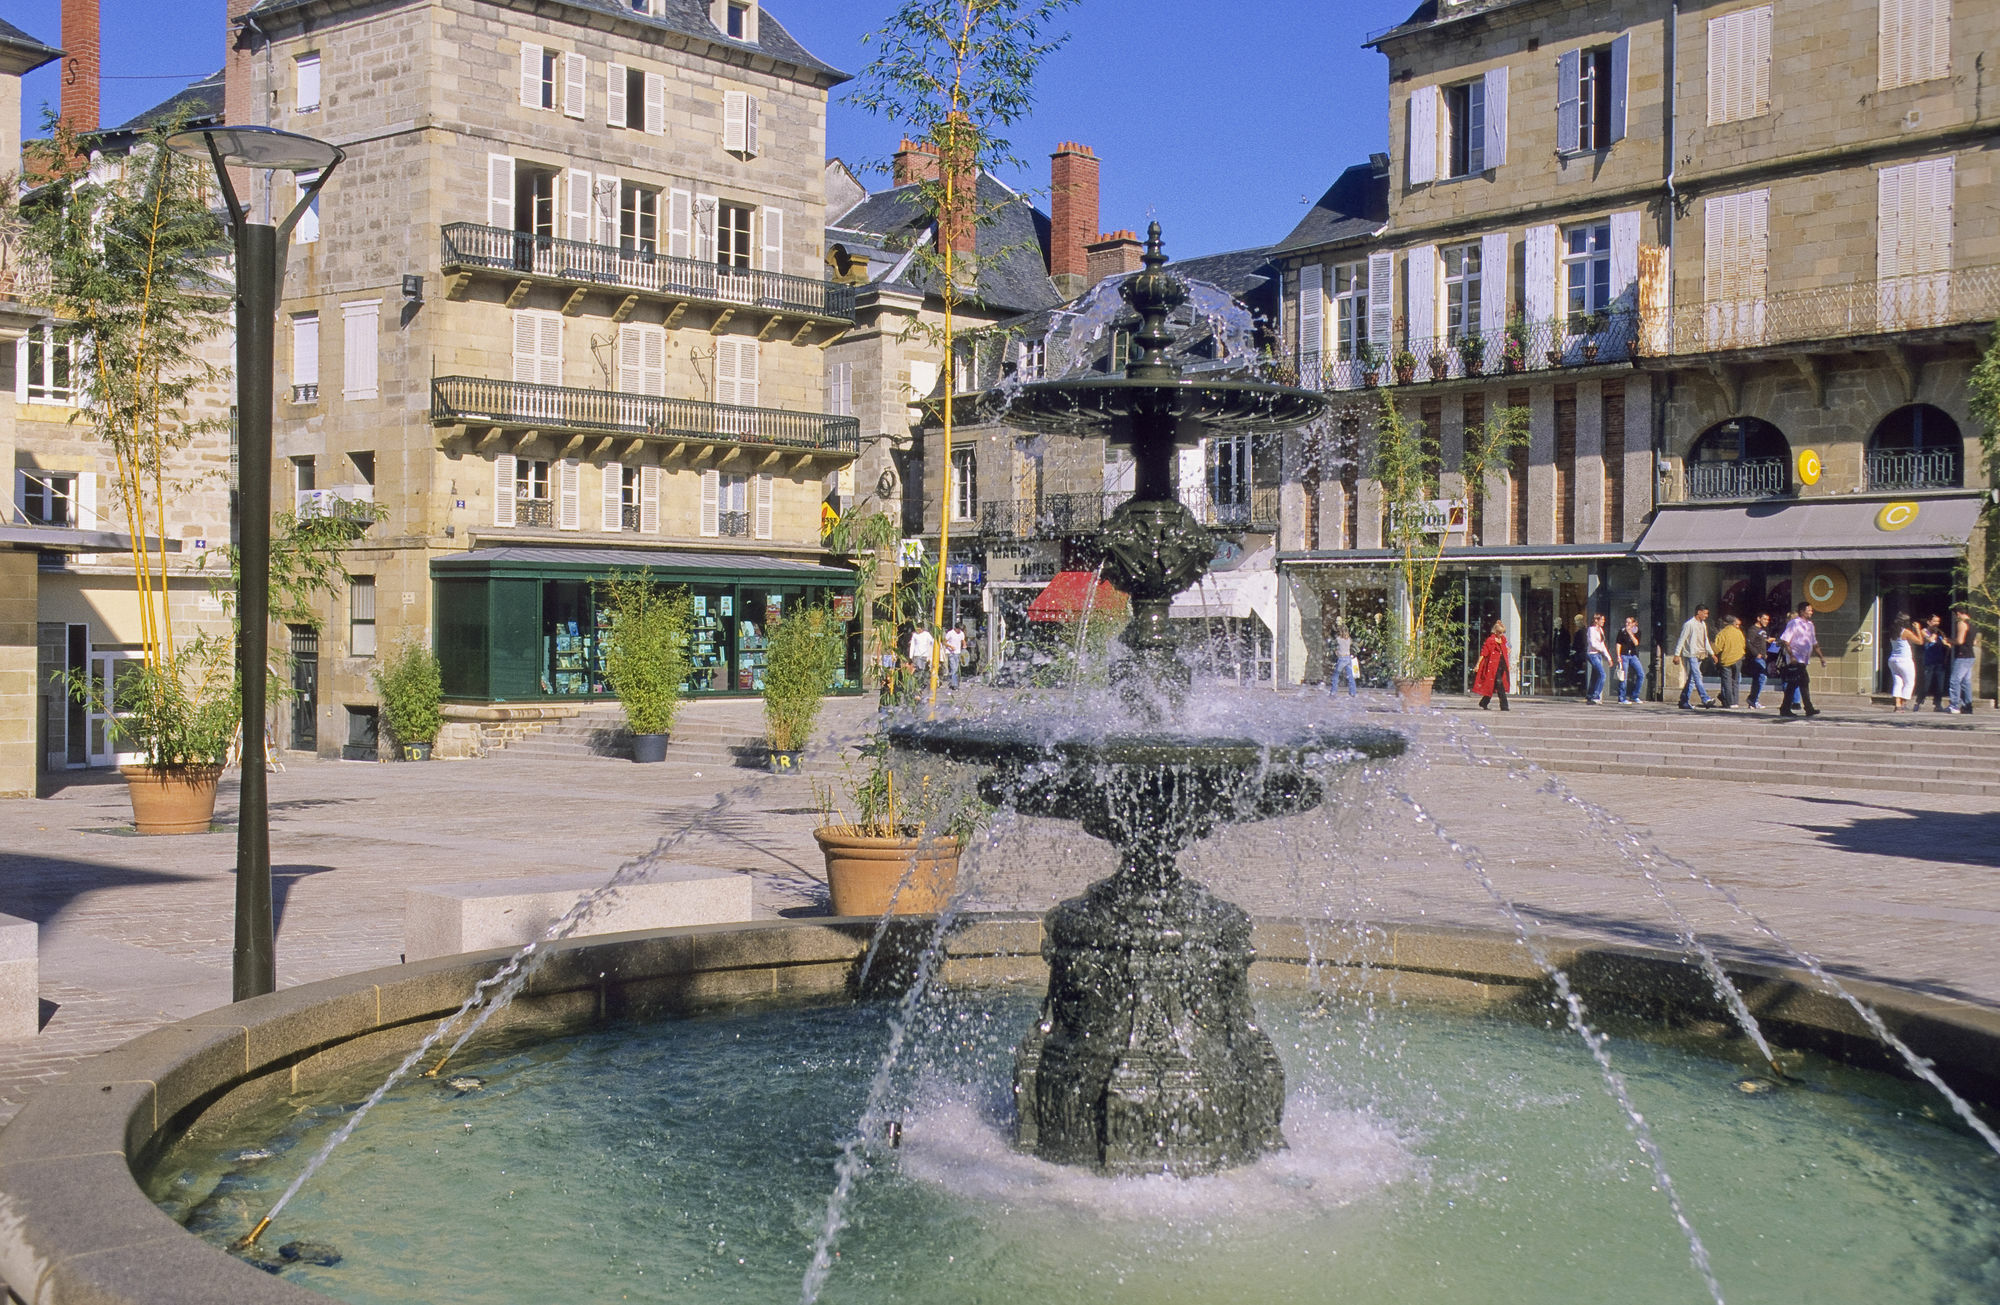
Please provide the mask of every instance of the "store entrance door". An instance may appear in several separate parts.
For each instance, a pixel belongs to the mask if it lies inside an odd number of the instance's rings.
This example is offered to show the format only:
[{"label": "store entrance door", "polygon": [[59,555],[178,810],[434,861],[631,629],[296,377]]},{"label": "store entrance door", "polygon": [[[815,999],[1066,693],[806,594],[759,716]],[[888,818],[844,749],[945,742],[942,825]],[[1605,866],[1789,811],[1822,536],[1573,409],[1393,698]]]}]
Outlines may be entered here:
[{"label": "store entrance door", "polygon": [[120,706],[120,698],[134,691],[133,678],[143,667],[142,653],[135,651],[93,651],[90,655],[90,681],[93,691],[88,716],[89,766],[106,767],[136,764],[143,760],[142,755],[117,735],[115,723],[129,718],[131,710]]},{"label": "store entrance door", "polygon": [[317,688],[319,666],[318,651],[318,631],[310,626],[293,624],[290,628],[293,697],[291,715],[290,747],[304,751],[315,751],[317,747],[316,724],[318,703]]}]

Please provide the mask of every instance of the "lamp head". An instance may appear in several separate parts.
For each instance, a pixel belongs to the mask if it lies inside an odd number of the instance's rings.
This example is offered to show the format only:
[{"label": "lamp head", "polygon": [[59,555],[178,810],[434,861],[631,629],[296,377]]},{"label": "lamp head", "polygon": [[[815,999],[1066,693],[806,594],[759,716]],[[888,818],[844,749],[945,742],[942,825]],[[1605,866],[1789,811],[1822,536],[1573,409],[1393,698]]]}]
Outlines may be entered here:
[{"label": "lamp head", "polygon": [[344,158],[344,151],[331,143],[308,136],[266,127],[225,125],[178,132],[168,138],[168,146],[179,153],[204,159],[213,156],[226,166],[299,173],[324,171]]}]

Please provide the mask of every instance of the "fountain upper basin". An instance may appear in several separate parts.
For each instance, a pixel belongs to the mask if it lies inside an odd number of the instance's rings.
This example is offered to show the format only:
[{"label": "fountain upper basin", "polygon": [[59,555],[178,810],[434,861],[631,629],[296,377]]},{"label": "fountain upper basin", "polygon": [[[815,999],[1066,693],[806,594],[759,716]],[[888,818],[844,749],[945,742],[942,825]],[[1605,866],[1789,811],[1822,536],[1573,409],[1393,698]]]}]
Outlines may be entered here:
[{"label": "fountain upper basin", "polygon": [[985,393],[977,402],[985,418],[1035,432],[1101,437],[1116,445],[1130,446],[1138,426],[1150,432],[1171,429],[1176,446],[1195,447],[1204,437],[1289,429],[1311,422],[1326,412],[1327,397],[1317,392],[1248,380],[1226,380],[1197,377],[1163,378],[1101,376],[1041,382]]}]

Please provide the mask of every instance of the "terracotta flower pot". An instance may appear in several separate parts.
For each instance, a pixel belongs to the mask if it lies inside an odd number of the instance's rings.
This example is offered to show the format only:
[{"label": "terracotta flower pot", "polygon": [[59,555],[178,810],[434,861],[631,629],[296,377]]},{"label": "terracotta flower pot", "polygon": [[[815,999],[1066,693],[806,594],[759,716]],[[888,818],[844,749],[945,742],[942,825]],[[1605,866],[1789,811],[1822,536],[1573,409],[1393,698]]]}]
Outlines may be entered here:
[{"label": "terracotta flower pot", "polygon": [[1398,679],[1393,683],[1405,710],[1412,710],[1430,707],[1435,677],[1425,677],[1417,679]]},{"label": "terracotta flower pot", "polygon": [[910,837],[876,837],[823,828],[813,831],[825,857],[834,916],[878,917],[893,908],[893,914],[933,914],[944,909],[954,890],[960,851],[958,839],[942,836],[925,841]]},{"label": "terracotta flower pot", "polygon": [[222,764],[210,764],[163,768],[131,764],[120,768],[127,781],[137,831],[144,835],[171,835],[208,833],[212,821]]}]

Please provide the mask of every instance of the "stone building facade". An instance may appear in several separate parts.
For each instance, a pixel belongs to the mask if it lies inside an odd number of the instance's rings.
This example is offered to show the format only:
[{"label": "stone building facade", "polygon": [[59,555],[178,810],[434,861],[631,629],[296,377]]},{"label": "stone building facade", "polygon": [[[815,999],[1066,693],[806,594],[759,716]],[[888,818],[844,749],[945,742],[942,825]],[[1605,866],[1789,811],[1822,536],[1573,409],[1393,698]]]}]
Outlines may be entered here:
[{"label": "stone building facade", "polygon": [[[822,276],[827,91],[845,76],[809,55],[760,4],[697,0],[402,0],[361,6],[337,0],[235,0],[244,9],[229,67],[261,121],[333,141],[348,151],[289,247],[279,335],[278,495],[324,512],[364,498],[386,513],[348,560],[357,579],[320,639],[320,702],[311,744],[322,751],[373,747],[372,667],[401,641],[435,638],[450,698],[495,706],[575,701],[605,693],[589,575],[641,566],[695,588],[705,625],[692,693],[760,690],[762,627],[788,603],[820,599],[851,585],[819,555],[822,484],[856,456],[856,423],[825,411],[821,349],[852,325],[852,293]],[[272,211],[290,206],[294,189],[279,180]]]}]

